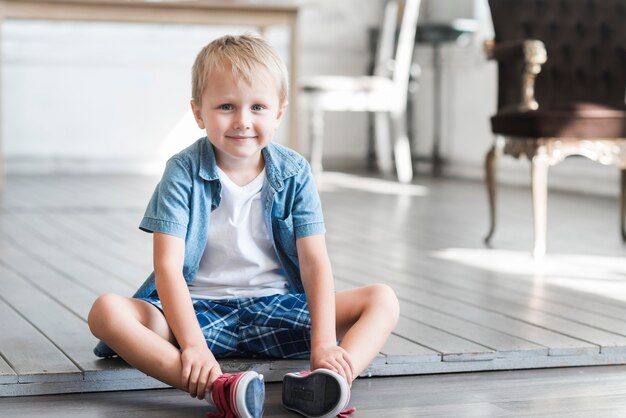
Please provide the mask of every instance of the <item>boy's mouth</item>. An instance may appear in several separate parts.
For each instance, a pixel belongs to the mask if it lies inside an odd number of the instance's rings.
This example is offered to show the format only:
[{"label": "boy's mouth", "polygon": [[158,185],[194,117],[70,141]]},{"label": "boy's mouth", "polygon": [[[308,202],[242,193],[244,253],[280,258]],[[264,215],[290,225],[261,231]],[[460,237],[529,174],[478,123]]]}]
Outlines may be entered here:
[{"label": "boy's mouth", "polygon": [[243,141],[256,138],[256,136],[250,135],[227,135],[227,138],[239,141]]}]

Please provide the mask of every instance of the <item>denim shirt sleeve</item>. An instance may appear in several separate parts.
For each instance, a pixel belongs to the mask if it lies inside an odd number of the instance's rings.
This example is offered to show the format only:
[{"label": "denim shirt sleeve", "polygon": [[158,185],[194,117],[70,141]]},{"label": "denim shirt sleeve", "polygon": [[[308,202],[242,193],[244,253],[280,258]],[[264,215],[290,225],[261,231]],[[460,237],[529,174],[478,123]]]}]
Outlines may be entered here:
[{"label": "denim shirt sleeve", "polygon": [[173,157],[167,163],[164,173],[149,202],[139,228],[147,232],[159,232],[179,237],[185,239],[189,222],[189,216],[190,210],[189,206],[191,189],[192,184],[190,170],[181,159]]},{"label": "denim shirt sleeve", "polygon": [[292,209],[292,220],[296,239],[312,235],[325,234],[325,228],[320,198],[312,175],[310,165],[305,159],[304,162],[305,166],[299,175],[299,185],[296,192]]}]

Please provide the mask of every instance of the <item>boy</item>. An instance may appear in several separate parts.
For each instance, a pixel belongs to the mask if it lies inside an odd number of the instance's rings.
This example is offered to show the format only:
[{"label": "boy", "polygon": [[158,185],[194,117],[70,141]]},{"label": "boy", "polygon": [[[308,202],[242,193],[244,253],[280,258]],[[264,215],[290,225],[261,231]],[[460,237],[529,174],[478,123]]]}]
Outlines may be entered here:
[{"label": "boy", "polygon": [[[208,135],[170,159],[139,227],[153,234],[154,271],[132,298],[106,294],[96,300],[87,319],[92,333],[102,341],[94,351],[101,357],[117,354],[143,372],[202,400],[207,392],[223,413],[229,407],[236,416],[261,416],[264,395],[262,377],[252,372],[224,376],[215,357],[252,356],[310,359],[311,373],[288,374],[283,383],[283,404],[306,416],[334,416],[347,404],[349,386],[377,354],[396,324],[399,310],[396,295],[387,285],[376,285],[335,293],[325,241],[321,205],[307,161],[293,151],[270,142],[287,107],[287,71],[277,53],[261,38],[245,35],[223,37],[208,44],[197,56],[192,73],[192,110],[198,126]],[[305,392],[312,393],[325,402],[311,402]]]}]

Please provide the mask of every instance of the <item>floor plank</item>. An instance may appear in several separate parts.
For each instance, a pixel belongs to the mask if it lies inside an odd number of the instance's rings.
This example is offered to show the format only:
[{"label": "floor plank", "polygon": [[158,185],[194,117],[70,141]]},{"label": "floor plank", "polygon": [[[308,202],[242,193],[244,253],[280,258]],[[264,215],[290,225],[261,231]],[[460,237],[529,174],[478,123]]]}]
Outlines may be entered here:
[{"label": "floor plank", "polygon": [[22,231],[27,230],[36,235],[41,242],[49,243],[57,247],[61,247],[74,259],[89,267],[100,275],[111,276],[127,284],[132,288],[136,286],[135,278],[145,276],[145,271],[134,264],[118,256],[112,256],[106,249],[114,245],[112,241],[102,240],[98,246],[86,245],[87,243],[64,230],[59,228],[55,222],[51,222],[46,215],[22,214],[12,214],[12,221],[20,227]]},{"label": "floor plank", "polygon": [[18,384],[18,375],[13,369],[6,361],[4,358],[0,357],[0,384]]},{"label": "floor plank", "polygon": [[386,363],[390,364],[397,363],[424,362],[438,362],[442,360],[442,354],[415,343],[396,334],[392,334],[383,347],[381,352],[385,357]]},{"label": "floor plank", "polygon": [[0,352],[5,360],[17,374],[20,383],[43,382],[53,382],[77,380],[82,380],[81,371],[49,340],[37,329],[20,315],[6,302],[4,298],[0,296],[0,336]]},{"label": "floor plank", "polygon": [[[565,315],[567,308],[554,304],[542,303],[530,303],[534,298],[513,295],[506,291],[497,289],[497,285],[489,284],[488,289],[479,289],[474,283],[446,278],[436,279],[425,279],[406,272],[387,279],[394,283],[409,283],[413,286],[429,287],[427,283],[436,285],[439,293],[447,297],[468,303],[475,306],[483,306],[489,299],[489,306],[492,311],[506,314],[508,316],[530,322],[545,328],[556,327],[560,330],[568,330],[569,335],[606,347],[622,346],[625,342],[619,333],[623,332],[624,322],[620,324],[607,318],[603,326],[613,328],[606,332],[593,326],[585,325],[585,319],[592,316],[573,310],[569,310],[569,315]],[[369,258],[366,262],[355,268],[369,272],[376,271],[376,259]],[[357,251],[353,248],[345,252]],[[445,273],[440,275],[446,277]]]},{"label": "floor plank", "polygon": [[66,275],[90,288],[99,294],[109,292],[113,292],[121,294],[132,294],[135,288],[116,275],[108,274],[95,267],[91,261],[86,261],[76,257],[66,248],[60,247],[52,240],[48,239],[40,232],[34,231],[17,222],[13,214],[6,214],[0,221],[0,227],[10,243],[16,245],[31,257],[49,266],[62,274]]},{"label": "floor plank", "polygon": [[5,240],[0,235],[0,263],[18,274],[36,288],[40,292],[52,298],[80,317],[86,319],[89,310],[98,293],[82,283],[74,280],[70,277],[54,269],[49,265],[23,251],[17,246]]},{"label": "floor plank", "polygon": [[563,355],[574,355],[595,354],[599,353],[599,346],[582,340],[573,338],[551,330],[499,313],[491,311],[489,307],[485,308],[450,299],[439,294],[425,293],[417,295],[418,292],[407,293],[407,297],[411,298],[409,303],[403,300],[404,314],[411,316],[415,314],[415,306],[421,306],[436,312],[440,312],[455,316],[482,326],[512,335],[540,346],[548,347],[548,354],[552,356]]},{"label": "floor plank", "polygon": [[401,304],[401,311],[422,323],[437,327],[439,329],[454,333],[454,335],[467,339],[483,346],[488,347],[497,352],[499,357],[519,356],[520,355],[529,356],[548,355],[548,348],[522,339],[514,336],[487,328],[482,325],[473,323],[465,320],[437,312],[425,307],[414,305],[403,301]]},{"label": "floor plank", "polygon": [[[15,273],[0,266],[0,286],[4,291],[1,297],[8,304],[43,335],[47,339],[54,342],[55,347],[76,366],[82,374],[79,378],[105,378],[111,373],[104,373],[113,370],[115,375],[119,375],[121,371],[119,361],[101,360],[93,356],[92,349],[98,341],[89,331],[85,317],[79,316],[44,293]],[[126,372],[133,378],[141,375],[134,370],[130,369]],[[34,356],[33,360],[39,362],[40,356]]]},{"label": "floor plank", "polygon": [[401,316],[395,329],[395,333],[409,340],[435,351],[442,353],[442,357],[443,361],[477,361],[492,360],[495,356],[495,351],[488,347],[473,342],[464,338],[459,337],[450,332],[441,330],[431,325],[426,325],[412,319]]}]

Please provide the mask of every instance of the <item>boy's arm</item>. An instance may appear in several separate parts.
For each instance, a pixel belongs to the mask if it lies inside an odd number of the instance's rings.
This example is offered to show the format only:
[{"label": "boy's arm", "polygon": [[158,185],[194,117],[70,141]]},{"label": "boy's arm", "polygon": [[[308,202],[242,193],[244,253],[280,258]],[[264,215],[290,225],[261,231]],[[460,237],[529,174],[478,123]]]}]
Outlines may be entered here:
[{"label": "boy's arm", "polygon": [[156,286],[166,319],[181,349],[182,371],[181,379],[183,387],[193,396],[202,399],[206,390],[221,373],[220,368],[214,357],[208,348],[204,337],[197,320],[187,285],[182,273],[184,259],[185,243],[183,239],[171,235],[155,232],[153,237],[155,278]]},{"label": "boy's arm", "polygon": [[313,235],[300,238],[296,241],[303,285],[305,290],[311,318],[311,369],[322,368],[327,368],[335,371],[344,377],[350,384],[353,379],[352,366],[349,354],[336,344],[335,293],[334,284],[330,262],[327,251],[324,235]]}]

